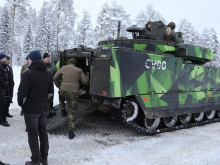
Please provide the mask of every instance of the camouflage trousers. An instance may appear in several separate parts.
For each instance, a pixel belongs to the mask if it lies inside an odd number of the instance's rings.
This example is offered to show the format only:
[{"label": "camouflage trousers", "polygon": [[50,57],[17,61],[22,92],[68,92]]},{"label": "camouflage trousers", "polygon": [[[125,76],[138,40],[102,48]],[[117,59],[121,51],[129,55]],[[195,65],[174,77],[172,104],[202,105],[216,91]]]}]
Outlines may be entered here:
[{"label": "camouflage trousers", "polygon": [[72,92],[64,91],[59,91],[59,94],[60,98],[59,96],[60,105],[61,109],[65,109],[65,101],[67,101],[69,105],[68,116],[68,130],[70,131],[74,131],[76,118],[76,112],[78,105],[78,100],[77,102],[78,95]]}]

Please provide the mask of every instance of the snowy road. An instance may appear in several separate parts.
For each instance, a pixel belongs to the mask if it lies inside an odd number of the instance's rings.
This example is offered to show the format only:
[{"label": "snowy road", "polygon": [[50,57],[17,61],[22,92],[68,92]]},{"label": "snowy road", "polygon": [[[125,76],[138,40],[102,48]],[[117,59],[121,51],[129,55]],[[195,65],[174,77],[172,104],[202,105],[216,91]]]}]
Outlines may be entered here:
[{"label": "snowy road", "polygon": [[[166,133],[150,137],[138,135],[129,129],[123,128],[123,132],[119,134],[118,130],[110,129],[108,134],[104,132],[108,131],[107,126],[97,129],[101,132],[95,131],[89,131],[88,128],[82,129],[76,131],[76,138],[73,140],[69,140],[67,136],[63,135],[49,135],[50,146],[49,157],[49,164],[54,165],[115,165],[127,164],[128,165],[189,165],[220,165],[220,159],[219,155],[220,151],[220,137],[219,139],[220,131],[220,123],[216,123],[200,127],[193,128],[185,130],[182,130],[170,133]],[[23,118],[19,114],[19,109],[11,110],[14,117],[8,120],[12,127],[8,128],[0,127],[0,137],[1,141],[0,146],[0,160],[10,163],[12,165],[23,165],[26,160],[29,160],[30,154]]]},{"label": "snowy road", "polygon": [[[121,125],[115,127],[123,131],[121,132],[116,129],[108,129],[108,125],[110,126],[116,123],[108,123],[93,131],[86,127],[78,129],[76,132],[76,136],[73,140],[69,140],[67,136],[63,135],[49,135],[50,148],[48,160],[50,165],[119,165],[123,164],[130,165],[220,165],[220,123],[217,123],[169,133],[166,133],[150,137],[138,135],[134,132]],[[16,95],[19,81],[19,75],[20,67],[14,67],[15,81],[14,103],[11,107],[10,112],[15,117],[7,119],[11,125],[9,128],[7,128],[0,126],[0,160],[4,162],[10,163],[10,165],[23,165],[25,161],[30,159],[30,153],[23,117],[19,116],[20,110],[16,102]]]}]

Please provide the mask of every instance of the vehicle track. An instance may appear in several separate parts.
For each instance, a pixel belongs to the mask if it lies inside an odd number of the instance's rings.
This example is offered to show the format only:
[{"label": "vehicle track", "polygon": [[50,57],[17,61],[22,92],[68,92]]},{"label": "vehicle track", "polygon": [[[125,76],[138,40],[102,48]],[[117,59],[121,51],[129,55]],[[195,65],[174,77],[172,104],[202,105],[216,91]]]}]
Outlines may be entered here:
[{"label": "vehicle track", "polygon": [[[171,128],[162,127],[153,131],[150,131],[147,129],[134,122],[127,122],[126,114],[126,110],[122,110],[122,118],[119,118],[108,113],[104,113],[100,112],[97,111],[91,114],[83,116],[82,115],[77,117],[76,124],[76,128],[75,133],[79,135],[81,134],[86,135],[98,134],[101,136],[113,136],[113,138],[116,134],[120,139],[119,135],[121,135],[121,137],[129,137],[131,138],[143,135],[143,134],[149,136],[156,135],[161,133],[170,132],[183,129],[186,129],[198,126],[202,126],[208,124],[219,122],[220,122],[220,118],[215,118],[211,120],[204,120],[200,122],[192,122],[188,124],[184,125],[177,125]],[[55,116],[48,120],[47,129],[49,133],[57,135],[62,135],[60,134],[68,135],[67,123],[68,121],[67,117],[62,117],[61,114],[61,110],[60,112],[59,107],[58,105],[55,109],[57,114]]]},{"label": "vehicle track", "polygon": [[[134,137],[139,136],[141,135],[137,132],[131,129],[124,124],[121,119],[116,118],[108,114],[100,112],[94,112],[94,113],[77,118],[76,122],[76,126],[75,133],[78,135],[84,134],[90,135],[94,134],[98,134],[101,136],[113,136],[117,135],[117,136],[121,135],[123,137],[129,136],[130,137]],[[68,121],[67,117],[62,117],[60,111],[58,110],[56,115],[50,119],[48,119],[47,129],[49,133],[57,135],[68,135],[67,123]]]}]

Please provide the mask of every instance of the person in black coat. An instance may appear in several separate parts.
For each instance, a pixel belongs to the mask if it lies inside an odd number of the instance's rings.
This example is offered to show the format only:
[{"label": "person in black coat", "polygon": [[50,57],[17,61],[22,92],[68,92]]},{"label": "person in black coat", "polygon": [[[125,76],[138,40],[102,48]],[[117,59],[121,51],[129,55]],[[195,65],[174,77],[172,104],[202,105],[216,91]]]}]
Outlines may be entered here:
[{"label": "person in black coat", "polygon": [[4,54],[0,53],[0,125],[8,127],[10,126],[6,120],[6,118],[7,106],[11,99],[9,93],[9,86],[7,70],[6,69],[7,65],[5,65],[7,58],[8,57]]},{"label": "person in black coat", "polygon": [[[51,73],[47,70],[47,66],[42,60],[41,54],[38,50],[34,50],[29,53],[29,58],[31,61],[29,68],[29,70],[25,71],[22,76],[20,84],[18,90],[18,103],[22,108],[23,112],[28,135],[28,140],[30,148],[32,154],[31,159],[33,161],[28,161],[24,164],[27,165],[40,164],[40,160],[42,164],[47,164],[47,159],[49,147],[48,137],[46,129],[48,110],[47,102],[49,97],[54,93],[54,88],[53,81]],[[40,140],[40,146],[39,148],[38,135]]]},{"label": "person in black coat", "polygon": [[9,92],[11,99],[9,104],[8,102],[7,108],[6,117],[12,117],[14,116],[10,114],[9,111],[10,103],[12,103],[13,94],[14,88],[14,79],[13,70],[11,66],[10,65],[10,58],[11,57],[7,56],[7,60],[5,64],[7,65],[6,69],[8,74],[9,88]]}]

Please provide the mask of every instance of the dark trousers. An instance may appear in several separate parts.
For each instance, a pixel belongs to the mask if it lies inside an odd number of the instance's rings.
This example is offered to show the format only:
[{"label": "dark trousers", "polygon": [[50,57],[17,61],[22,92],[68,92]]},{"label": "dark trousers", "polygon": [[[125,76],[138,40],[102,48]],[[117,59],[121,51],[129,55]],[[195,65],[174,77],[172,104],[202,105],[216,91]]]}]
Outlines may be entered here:
[{"label": "dark trousers", "polygon": [[5,104],[2,104],[4,105],[0,105],[0,122],[6,122],[7,109],[8,107],[7,106],[9,105]]},{"label": "dark trousers", "polygon": [[10,102],[9,104],[8,102],[6,110],[6,115],[10,114],[9,113]]},{"label": "dark trousers", "polygon": [[[48,111],[43,113],[37,114],[30,114],[24,113],[25,124],[26,124],[28,136],[28,140],[30,148],[32,154],[31,158],[32,162],[36,162],[36,163],[40,161],[40,155],[42,158],[46,158],[48,156],[49,144],[48,139],[48,135],[46,129],[47,119]],[[39,136],[40,144],[40,148],[39,146],[38,136]]]}]

